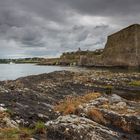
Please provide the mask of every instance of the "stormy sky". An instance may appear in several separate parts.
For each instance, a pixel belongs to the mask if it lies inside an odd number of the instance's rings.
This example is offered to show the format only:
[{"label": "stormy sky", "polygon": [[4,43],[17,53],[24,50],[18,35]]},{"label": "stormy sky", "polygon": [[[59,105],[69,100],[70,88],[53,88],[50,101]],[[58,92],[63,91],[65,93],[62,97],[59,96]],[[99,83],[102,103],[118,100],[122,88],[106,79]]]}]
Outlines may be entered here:
[{"label": "stormy sky", "polygon": [[140,23],[140,0],[0,0],[0,58],[8,58],[31,57],[55,57],[59,56],[62,52],[69,51],[76,51],[79,47],[83,50],[94,50],[98,48],[103,48],[106,42],[107,36],[131,24]]}]

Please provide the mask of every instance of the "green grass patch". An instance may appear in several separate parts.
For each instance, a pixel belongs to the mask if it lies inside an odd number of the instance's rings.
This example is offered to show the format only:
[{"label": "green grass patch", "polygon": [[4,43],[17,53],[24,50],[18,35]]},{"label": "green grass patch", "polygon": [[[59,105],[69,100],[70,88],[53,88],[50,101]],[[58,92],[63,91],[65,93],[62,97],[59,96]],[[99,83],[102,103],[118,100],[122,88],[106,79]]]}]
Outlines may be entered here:
[{"label": "green grass patch", "polygon": [[46,127],[44,122],[38,121],[39,122],[36,122],[34,131],[36,132],[34,133],[45,134],[46,132]]},{"label": "green grass patch", "polygon": [[108,94],[112,94],[112,91],[114,87],[110,85],[106,85],[105,87],[104,85],[105,91],[105,93]]},{"label": "green grass patch", "polygon": [[13,139],[18,140],[19,138],[19,130],[15,128],[3,128],[5,129],[0,129],[0,139],[4,139],[8,140]]},{"label": "green grass patch", "polygon": [[33,132],[34,131],[28,128],[18,128],[20,129],[14,128],[1,128],[0,131],[0,140],[21,140],[19,139],[23,140],[22,139],[26,140],[32,137]]},{"label": "green grass patch", "polygon": [[136,81],[133,81],[129,83],[129,85],[134,86],[140,86],[140,80]]}]

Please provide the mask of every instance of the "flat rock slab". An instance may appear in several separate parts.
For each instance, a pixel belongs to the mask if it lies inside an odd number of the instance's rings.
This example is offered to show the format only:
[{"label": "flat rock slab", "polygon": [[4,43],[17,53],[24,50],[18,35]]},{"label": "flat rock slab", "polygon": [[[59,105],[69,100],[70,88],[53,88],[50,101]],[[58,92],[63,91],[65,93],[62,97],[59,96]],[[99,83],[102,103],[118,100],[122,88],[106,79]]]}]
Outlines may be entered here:
[{"label": "flat rock slab", "polygon": [[137,138],[135,137],[132,138],[121,133],[116,132],[95,122],[85,118],[76,116],[77,115],[69,115],[65,116],[62,116],[57,119],[53,121],[50,121],[46,123],[47,133],[47,140],[124,140],[125,138],[131,140],[138,140],[138,136]]}]

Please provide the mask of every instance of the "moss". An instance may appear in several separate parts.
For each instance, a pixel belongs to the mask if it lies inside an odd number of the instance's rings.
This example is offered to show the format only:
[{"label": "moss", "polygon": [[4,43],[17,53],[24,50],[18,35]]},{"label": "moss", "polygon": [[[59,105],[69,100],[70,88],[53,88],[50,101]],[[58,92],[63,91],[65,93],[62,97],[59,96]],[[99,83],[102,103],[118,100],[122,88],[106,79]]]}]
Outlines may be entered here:
[{"label": "moss", "polygon": [[133,81],[129,83],[129,85],[134,86],[140,86],[140,80],[136,81]]},{"label": "moss", "polygon": [[0,131],[0,139],[3,140],[17,140],[21,139],[22,140],[22,139],[26,140],[30,138],[31,138],[32,134],[32,130],[27,128],[19,128],[21,129],[13,128],[1,128]]},{"label": "moss", "polygon": [[19,137],[18,133],[19,135],[19,133],[18,129],[12,128],[2,128],[4,129],[0,129],[0,139],[13,139],[17,140]]},{"label": "moss", "polygon": [[0,139],[5,140],[15,140],[24,139],[24,140],[28,139],[32,137],[34,131],[32,129],[26,128],[18,128],[20,129],[14,128],[3,128],[1,129],[0,130]]}]

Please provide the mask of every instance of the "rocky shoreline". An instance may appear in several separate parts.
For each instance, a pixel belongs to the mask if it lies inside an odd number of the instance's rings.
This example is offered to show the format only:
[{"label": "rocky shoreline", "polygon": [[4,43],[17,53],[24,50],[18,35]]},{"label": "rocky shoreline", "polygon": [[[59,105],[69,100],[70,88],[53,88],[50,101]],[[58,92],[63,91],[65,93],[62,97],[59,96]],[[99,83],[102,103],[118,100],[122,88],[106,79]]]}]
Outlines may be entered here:
[{"label": "rocky shoreline", "polygon": [[[6,110],[10,115],[9,123],[6,127],[4,123],[0,122],[0,128],[17,126],[18,127],[22,126],[23,127],[31,128],[31,129],[35,127],[36,122],[40,121],[45,124],[45,133],[40,135],[40,134],[35,133],[32,137],[37,140],[103,140],[107,139],[108,140],[119,140],[123,139],[134,140],[138,140],[140,136],[140,87],[139,83],[140,79],[140,73],[132,72],[134,73],[123,73],[119,72],[114,73],[107,71],[78,72],[63,71],[53,72],[53,73],[30,76],[22,78],[12,81],[4,81],[0,82],[0,111],[2,115]],[[90,93],[94,94],[100,93],[100,96],[93,100],[88,100],[88,102],[83,102],[77,106],[75,106],[74,111],[70,111],[74,108],[71,107],[69,113],[63,115],[63,111],[53,109],[61,103],[66,99],[77,98],[85,96]],[[1,138],[1,132],[0,135]]]}]

